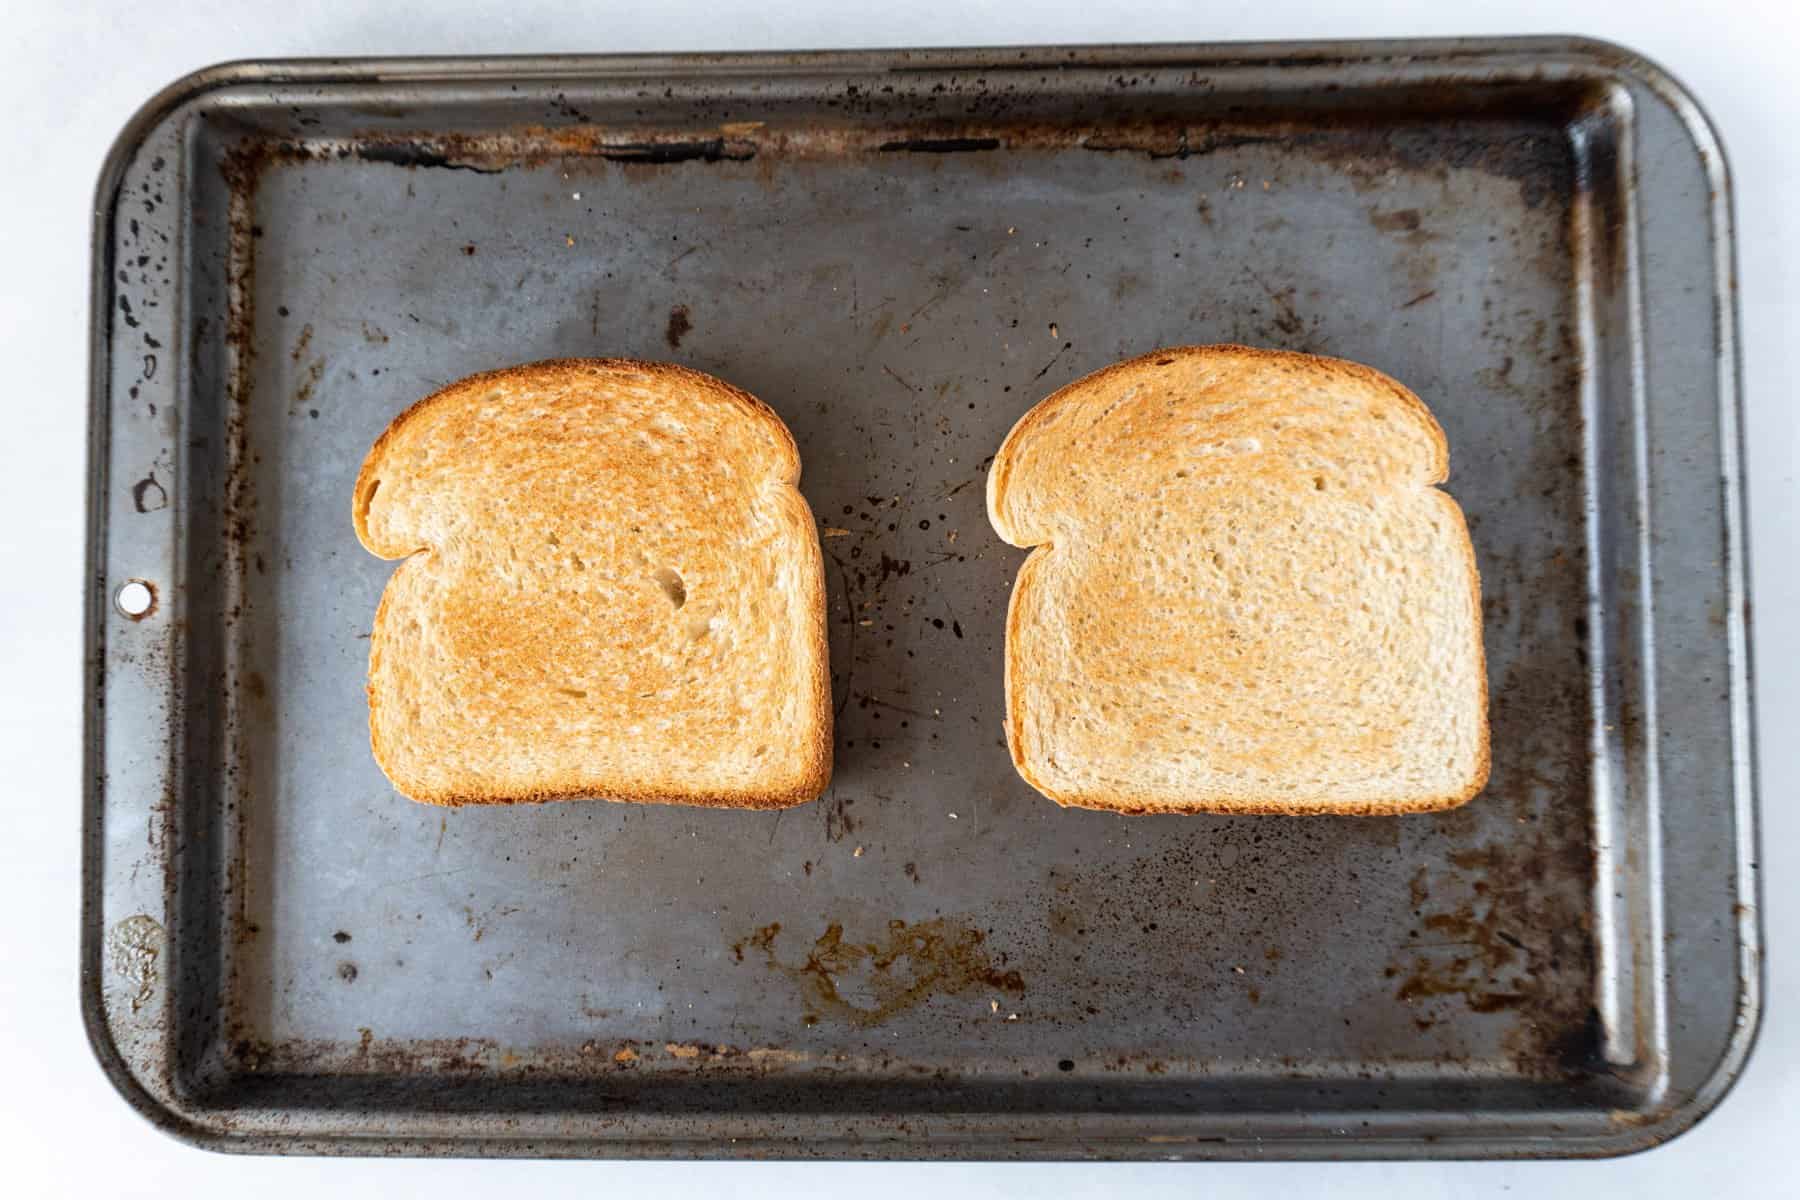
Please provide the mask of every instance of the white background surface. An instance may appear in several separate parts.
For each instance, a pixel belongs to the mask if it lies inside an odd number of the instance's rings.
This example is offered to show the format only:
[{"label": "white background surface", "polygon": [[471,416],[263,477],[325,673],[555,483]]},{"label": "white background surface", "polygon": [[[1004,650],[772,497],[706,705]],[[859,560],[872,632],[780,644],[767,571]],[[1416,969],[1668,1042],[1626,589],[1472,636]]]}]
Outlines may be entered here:
[{"label": "white background surface", "polygon": [[[24,1196],[224,1195],[257,1197],[521,1194],[796,1195],[827,1189],[860,1195],[1180,1195],[1487,1196],[1491,1195],[1800,1195],[1791,1126],[1800,1109],[1800,925],[1800,812],[1792,797],[1800,772],[1800,620],[1799,408],[1792,394],[1791,356],[1800,338],[1800,142],[1792,133],[1800,104],[1800,7],[1791,0],[1643,0],[1515,2],[1252,0],[1199,4],[1070,0],[995,3],[670,0],[620,5],[527,3],[492,5],[247,0],[119,5],[7,1],[0,53],[0,156],[10,181],[0,192],[0,307],[8,390],[0,409],[0,778],[8,786],[0,861],[0,1192]],[[113,1094],[84,1043],[77,1007],[80,606],[84,528],[86,284],[93,184],[105,150],[124,121],[150,93],[189,70],[221,59],[310,55],[684,50],[1556,33],[1610,37],[1656,58],[1694,91],[1723,131],[1736,183],[1748,439],[1769,985],[1761,1043],[1742,1080],[1715,1115],[1671,1145],[1629,1159],[1597,1163],[1062,1166],[512,1163],[227,1158],[186,1148],[155,1131]]]}]

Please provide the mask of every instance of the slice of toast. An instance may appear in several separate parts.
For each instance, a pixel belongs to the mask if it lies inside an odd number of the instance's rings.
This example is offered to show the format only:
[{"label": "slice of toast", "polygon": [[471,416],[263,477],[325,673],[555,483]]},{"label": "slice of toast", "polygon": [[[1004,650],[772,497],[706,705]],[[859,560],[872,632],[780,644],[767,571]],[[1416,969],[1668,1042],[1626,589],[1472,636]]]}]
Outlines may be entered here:
[{"label": "slice of toast", "polygon": [[373,755],[398,791],[421,802],[452,805],[583,797],[754,808],[783,807],[817,798],[830,776],[832,742],[822,558],[811,513],[798,487],[798,448],[778,415],[752,396],[709,376],[673,365],[608,359],[547,361],[474,376],[447,387],[401,413],[372,446],[355,484],[353,520],[364,548],[383,558],[405,558],[387,585],[373,625],[368,688]]},{"label": "slice of toast", "polygon": [[1027,412],[1006,438],[987,476],[989,520],[1008,543],[1036,548],[1020,570],[1009,607],[1005,667],[1008,742],[1017,769],[1031,785],[1060,804],[1125,812],[1399,813],[1456,807],[1482,788],[1489,770],[1486,687],[1477,568],[1462,512],[1446,492],[1447,444],[1441,428],[1417,396],[1378,371],[1341,360],[1226,345],[1172,348],[1117,364],[1062,388]]}]

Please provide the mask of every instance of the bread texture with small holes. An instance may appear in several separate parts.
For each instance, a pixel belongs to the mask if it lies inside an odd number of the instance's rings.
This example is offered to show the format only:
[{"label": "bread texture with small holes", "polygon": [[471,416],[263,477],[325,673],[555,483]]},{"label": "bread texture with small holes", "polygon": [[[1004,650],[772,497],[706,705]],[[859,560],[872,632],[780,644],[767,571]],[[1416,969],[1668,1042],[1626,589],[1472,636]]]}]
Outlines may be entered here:
[{"label": "bread texture with small holes", "polygon": [[1386,814],[1454,808],[1480,791],[1489,771],[1486,680],[1476,562],[1462,511],[1444,490],[1449,457],[1443,430],[1416,395],[1377,370],[1341,360],[1228,345],[1172,348],[1120,363],[1068,385],[1034,407],[1012,428],[987,478],[990,522],[1006,542],[1034,549],[1017,576],[1007,619],[1005,670],[1008,744],[1016,767],[1029,784],[1060,804],[1123,812]]},{"label": "bread texture with small holes", "polygon": [[547,361],[469,377],[428,397],[399,415],[371,448],[354,486],[353,525],[364,547],[382,558],[401,559],[380,601],[372,630],[367,694],[373,755],[397,790],[418,801],[447,805],[583,798],[772,809],[815,799],[829,781],[832,742],[822,557],[811,512],[797,487],[801,467],[795,441],[776,413],[751,395],[712,377],[673,365],[617,359]]}]

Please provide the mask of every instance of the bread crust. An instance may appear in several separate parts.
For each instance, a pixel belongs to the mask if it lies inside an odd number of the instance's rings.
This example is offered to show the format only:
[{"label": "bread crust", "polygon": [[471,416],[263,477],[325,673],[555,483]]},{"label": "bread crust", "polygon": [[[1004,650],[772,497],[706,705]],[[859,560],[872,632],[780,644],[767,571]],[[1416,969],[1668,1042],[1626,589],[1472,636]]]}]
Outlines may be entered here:
[{"label": "bread crust", "polygon": [[[1019,570],[1008,605],[1004,679],[1007,745],[1016,770],[1029,785],[1061,806],[1135,815],[1150,814],[1388,815],[1442,811],[1464,805],[1484,788],[1491,770],[1486,657],[1482,636],[1479,571],[1463,511],[1452,497],[1436,487],[1448,479],[1448,442],[1443,430],[1422,400],[1399,382],[1373,368],[1347,360],[1226,343],[1164,348],[1115,363],[1065,385],[1026,412],[1014,425],[995,456],[986,482],[989,521],[1004,541],[1033,550]],[[1021,533],[1008,517],[1006,502],[1022,446],[1057,417],[1057,409],[1111,378],[1128,376],[1179,358],[1261,360],[1343,377],[1387,391],[1429,433],[1434,452],[1421,483],[1454,523],[1466,568],[1474,634],[1472,649],[1479,689],[1478,759],[1464,786],[1444,794],[1340,801],[1285,798],[1271,795],[1214,796],[1178,801],[1122,794],[1083,794],[1060,789],[1032,770],[1032,749],[1027,742],[1023,677],[1028,668],[1018,651],[1026,620],[1025,603],[1054,546],[1046,539],[1032,540]]]},{"label": "bread crust", "polygon": [[377,547],[367,528],[367,511],[373,493],[368,490],[369,481],[379,477],[388,450],[405,428],[448,400],[475,389],[500,384],[544,385],[564,381],[574,376],[615,371],[639,374],[675,385],[691,386],[742,407],[749,416],[766,423],[785,445],[790,467],[781,482],[796,486],[800,476],[799,452],[791,433],[775,411],[752,394],[715,377],[677,364],[616,357],[548,359],[477,373],[448,384],[407,407],[393,419],[368,450],[352,490],[352,521],[360,543],[371,553],[386,560],[407,557],[423,548],[396,549]]},{"label": "bread crust", "polygon": [[[774,409],[747,392],[712,376],[674,364],[621,358],[563,358],[529,363],[472,375],[439,389],[403,410],[373,443],[358,473],[352,496],[352,520],[358,539],[367,551],[385,559],[404,559],[383,592],[373,623],[367,696],[370,709],[370,734],[372,755],[398,791],[417,802],[448,807],[536,802],[565,799],[601,799],[625,803],[667,803],[762,810],[781,809],[815,800],[826,789],[832,772],[833,716],[830,694],[823,560],[810,510],[797,490],[801,459],[791,433]],[[383,743],[379,692],[373,685],[386,648],[382,633],[398,581],[415,556],[429,556],[431,547],[385,543],[368,529],[369,508],[392,448],[409,425],[429,418],[435,409],[471,391],[501,385],[541,388],[616,372],[647,377],[671,388],[691,389],[742,410],[743,416],[764,426],[779,447],[783,468],[778,481],[792,491],[810,535],[802,547],[807,561],[813,618],[806,625],[813,654],[805,682],[813,718],[799,745],[784,748],[800,758],[792,783],[739,790],[698,790],[624,783],[597,786],[572,777],[567,785],[507,789],[462,788],[440,789],[406,778],[391,748]]]}]

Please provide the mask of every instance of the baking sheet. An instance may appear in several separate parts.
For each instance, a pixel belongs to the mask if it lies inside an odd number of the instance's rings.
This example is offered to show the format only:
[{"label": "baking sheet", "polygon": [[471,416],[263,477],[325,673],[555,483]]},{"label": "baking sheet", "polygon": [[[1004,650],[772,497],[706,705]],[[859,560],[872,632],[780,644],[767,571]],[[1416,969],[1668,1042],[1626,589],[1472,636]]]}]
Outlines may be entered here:
[{"label": "baking sheet", "polygon": [[[1729,1083],[1754,1031],[1758,972],[1727,199],[1719,150],[1688,98],[1654,68],[1610,46],[1546,41],[240,65],[193,77],[150,104],[123,136],[101,187],[97,234],[85,1005],[98,1050],[125,1092],[165,1127],[217,1149],[383,1153],[909,1157],[1232,1157],[1606,1154],[1653,1144],[1693,1122]],[[1441,419],[1482,572],[1495,760],[1487,791],[1460,811],[1400,819],[1130,818],[1055,809],[1015,777],[999,729],[1004,604],[1022,555],[991,535],[982,506],[986,462],[1016,417],[1050,389],[1109,362],[1162,345],[1226,339],[1367,361],[1410,384]],[[783,815],[581,804],[444,812],[395,797],[368,755],[362,685],[373,609],[391,567],[361,552],[347,519],[351,482],[367,446],[405,404],[463,374],[528,359],[594,353],[671,359],[723,376],[770,402],[796,434],[827,557],[837,751],[831,792]],[[127,579],[151,584],[157,607],[134,620],[112,604]]]}]

